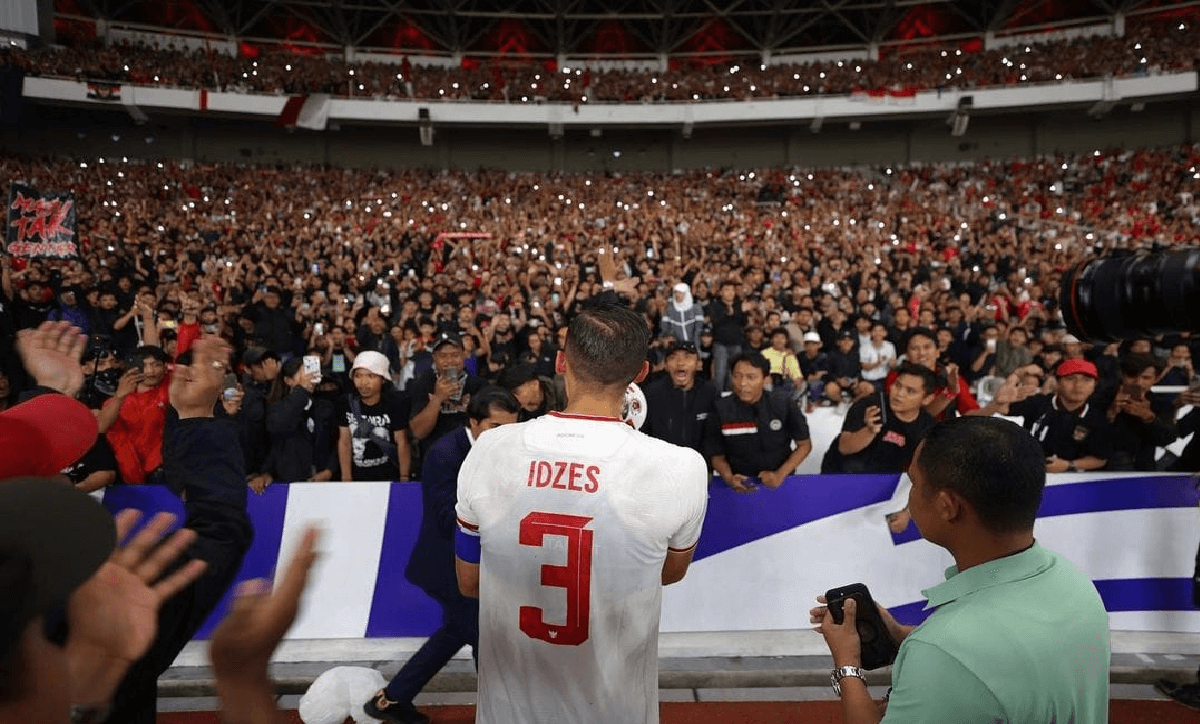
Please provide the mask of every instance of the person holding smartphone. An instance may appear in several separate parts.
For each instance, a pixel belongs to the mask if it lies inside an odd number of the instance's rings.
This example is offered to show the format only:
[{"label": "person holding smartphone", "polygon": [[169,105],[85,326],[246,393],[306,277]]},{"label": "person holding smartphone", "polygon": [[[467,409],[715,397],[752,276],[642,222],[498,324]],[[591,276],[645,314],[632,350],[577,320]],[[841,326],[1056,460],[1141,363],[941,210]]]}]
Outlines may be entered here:
[{"label": "person holding smartphone", "polygon": [[822,474],[837,473],[860,473],[901,472],[906,469],[919,442],[937,420],[923,408],[932,401],[939,387],[932,369],[907,362],[898,368],[896,377],[889,389],[872,394],[854,403],[848,411],[840,433],[823,458],[821,470]]},{"label": "person holding smartphone", "polygon": [[997,417],[953,418],[933,425],[917,448],[908,472],[912,481],[908,509],[924,539],[948,551],[956,561],[943,582],[924,591],[933,612],[920,626],[902,626],[881,606],[878,610],[890,637],[900,645],[891,674],[892,688],[883,708],[873,701],[867,687],[870,675],[862,670],[862,645],[857,625],[860,612],[854,599],[845,599],[840,623],[824,604],[810,610],[810,618],[827,643],[835,665],[831,677],[846,724],[941,722],[1086,722],[1102,724],[1108,720],[1110,647],[1108,617],[1098,591],[1084,573],[1065,558],[1040,546],[1034,538],[1034,523],[1046,481],[1040,445],[1018,425]]}]

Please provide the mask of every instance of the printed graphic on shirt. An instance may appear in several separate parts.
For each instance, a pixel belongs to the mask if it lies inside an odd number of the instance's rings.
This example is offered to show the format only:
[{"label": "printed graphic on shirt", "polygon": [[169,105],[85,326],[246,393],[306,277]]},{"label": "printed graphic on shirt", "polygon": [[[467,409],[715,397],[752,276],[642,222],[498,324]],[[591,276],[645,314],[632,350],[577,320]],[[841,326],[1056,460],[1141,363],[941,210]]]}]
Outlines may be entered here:
[{"label": "printed graphic on shirt", "polygon": [[353,465],[363,468],[385,465],[389,462],[389,457],[375,440],[391,440],[391,420],[390,415],[363,415],[362,419],[366,424],[366,431],[359,432],[359,417],[350,412],[346,416],[351,435]]}]

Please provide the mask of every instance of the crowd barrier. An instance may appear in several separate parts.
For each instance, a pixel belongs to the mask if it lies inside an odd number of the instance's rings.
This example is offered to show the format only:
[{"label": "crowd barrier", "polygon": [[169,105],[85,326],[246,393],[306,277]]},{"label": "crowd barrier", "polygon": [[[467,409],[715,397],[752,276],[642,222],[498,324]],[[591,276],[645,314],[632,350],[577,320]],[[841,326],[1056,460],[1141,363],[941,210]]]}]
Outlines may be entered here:
[{"label": "crowd barrier", "polygon": [[[917,622],[925,616],[923,590],[939,583],[952,560],[944,550],[922,540],[913,525],[898,534],[891,531],[885,516],[905,506],[908,480],[894,474],[790,477],[781,488],[738,495],[717,479],[711,484],[707,517],[692,567],[683,581],[665,589],[661,629],[668,632],[754,631],[808,628],[807,611],[816,595],[835,586],[861,581],[904,622]],[[304,483],[271,485],[262,496],[250,495],[249,510],[257,534],[237,580],[275,576],[277,561],[287,559],[307,522],[323,526],[322,552],[290,639],[321,639],[428,636],[440,622],[440,608],[403,575],[422,515],[419,483]],[[1192,603],[1192,573],[1199,535],[1196,478],[1179,475],[1091,474],[1050,475],[1035,532],[1040,543],[1076,562],[1094,581],[1108,609],[1113,630],[1200,632],[1200,614]],[[182,515],[182,502],[158,486],[115,486],[104,492],[104,504],[112,511],[133,507],[150,514],[164,509]],[[197,636],[205,639],[230,606],[228,595]]]}]

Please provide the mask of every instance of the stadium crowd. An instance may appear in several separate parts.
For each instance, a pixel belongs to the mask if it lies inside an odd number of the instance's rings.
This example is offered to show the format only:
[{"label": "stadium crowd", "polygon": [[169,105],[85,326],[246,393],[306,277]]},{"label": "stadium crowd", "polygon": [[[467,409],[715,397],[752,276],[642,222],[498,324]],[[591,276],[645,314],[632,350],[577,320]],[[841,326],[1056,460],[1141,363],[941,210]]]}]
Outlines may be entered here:
[{"label": "stadium crowd", "polygon": [[[86,488],[159,480],[165,393],[173,365],[203,333],[228,339],[235,364],[217,413],[239,420],[251,487],[259,491],[272,480],[401,479],[419,475],[422,452],[439,436],[464,424],[469,397],[490,383],[511,389],[523,404],[523,420],[563,406],[554,360],[567,322],[582,305],[615,297],[635,307],[656,332],[646,390],[650,433],[701,449],[724,478],[759,476],[732,463],[742,454],[721,427],[759,405],[777,405],[774,419],[791,420],[779,438],[754,442],[780,447],[783,475],[799,462],[787,452],[808,442],[804,416],[826,408],[845,422],[833,452],[815,450],[827,471],[901,470],[926,425],[948,414],[1010,413],[1024,418],[1047,449],[1048,469],[1199,469],[1194,441],[1178,460],[1154,452],[1195,429],[1197,394],[1151,395],[1152,384],[1191,385],[1198,342],[1185,334],[1104,346],[1086,345],[1067,334],[1057,315],[1058,284],[1067,267],[1101,250],[1174,247],[1193,242],[1200,217],[1193,198],[1200,145],[1160,150],[1107,150],[1078,156],[865,170],[692,171],[678,174],[531,174],[196,166],[117,159],[0,159],[2,174],[37,186],[64,185],[77,195],[82,256],[75,261],[5,259],[0,317],[0,397],[9,405],[29,384],[10,347],[15,331],[61,319],[89,334],[83,398],[96,412],[106,439],[71,475]],[[1086,447],[1057,450],[1055,426],[1063,409],[1088,418],[1095,433]],[[747,407],[711,414],[695,400],[728,389]],[[876,448],[891,432],[908,439],[906,455]],[[304,366],[305,356],[318,358],[319,376]]]},{"label": "stadium crowd", "polygon": [[418,65],[399,55],[397,63],[347,62],[344,58],[266,49],[238,57],[212,51],[135,44],[105,45],[102,41],[70,47],[50,47],[29,51],[7,49],[3,57],[33,75],[235,92],[280,93],[317,93],[386,99],[467,100],[505,102],[619,102],[624,103],[723,100],[882,92],[906,95],[919,90],[958,89],[1190,71],[1195,67],[1195,49],[1200,43],[1197,23],[1169,16],[1129,18],[1123,36],[1089,37],[979,50],[970,43],[923,45],[895,50],[878,61],[848,60],[763,64],[753,57],[715,64],[674,67],[666,71],[557,67],[556,63],[522,60],[466,61],[459,68]]}]

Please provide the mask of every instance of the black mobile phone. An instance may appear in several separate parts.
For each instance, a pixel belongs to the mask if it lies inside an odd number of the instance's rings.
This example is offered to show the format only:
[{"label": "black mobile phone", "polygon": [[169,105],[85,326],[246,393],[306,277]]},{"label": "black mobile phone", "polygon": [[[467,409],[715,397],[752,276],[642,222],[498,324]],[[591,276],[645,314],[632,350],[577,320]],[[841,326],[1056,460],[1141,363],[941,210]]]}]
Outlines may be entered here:
[{"label": "black mobile phone", "polygon": [[885,390],[880,389],[879,395],[880,424],[885,426],[887,423],[887,403]]},{"label": "black mobile phone", "polygon": [[132,369],[136,369],[140,372],[144,372],[144,357],[131,354],[124,359],[124,365],[127,370]]},{"label": "black mobile phone", "polygon": [[869,670],[875,669],[891,664],[895,659],[899,645],[893,641],[874,601],[866,585],[858,583],[828,590],[825,595],[827,605],[835,623],[840,624],[844,621],[844,601],[852,597],[856,603],[856,627],[860,637],[860,651],[862,668]]}]

